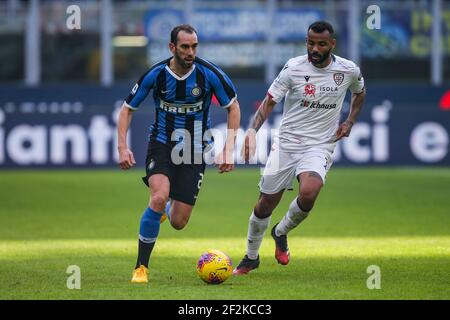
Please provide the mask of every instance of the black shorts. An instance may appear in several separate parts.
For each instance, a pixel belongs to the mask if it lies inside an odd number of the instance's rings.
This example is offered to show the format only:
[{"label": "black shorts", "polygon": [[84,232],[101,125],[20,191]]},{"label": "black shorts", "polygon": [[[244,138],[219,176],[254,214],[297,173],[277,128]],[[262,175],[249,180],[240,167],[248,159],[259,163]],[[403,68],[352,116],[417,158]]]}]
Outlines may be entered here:
[{"label": "black shorts", "polygon": [[189,205],[195,205],[196,200],[201,186],[206,165],[202,160],[202,164],[174,164],[171,159],[171,147],[169,146],[154,140],[149,141],[146,159],[146,176],[141,178],[148,187],[148,178],[155,174],[163,174],[168,177],[170,184],[170,190],[169,197],[174,200],[180,201]]}]

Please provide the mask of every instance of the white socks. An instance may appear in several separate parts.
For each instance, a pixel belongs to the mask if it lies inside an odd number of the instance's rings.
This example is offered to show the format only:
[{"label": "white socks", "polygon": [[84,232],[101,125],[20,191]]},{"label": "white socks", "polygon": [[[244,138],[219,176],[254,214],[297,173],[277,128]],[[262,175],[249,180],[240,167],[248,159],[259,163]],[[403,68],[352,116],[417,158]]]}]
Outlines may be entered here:
[{"label": "white socks", "polygon": [[275,232],[276,236],[285,235],[290,231],[299,225],[303,220],[307,218],[309,212],[305,212],[300,209],[297,202],[297,196],[292,202],[289,207],[288,211],[277,226]]},{"label": "white socks", "polygon": [[[265,233],[270,224],[271,216],[262,219],[255,216],[253,211],[249,219],[248,233],[247,237],[248,241],[247,244],[247,257],[253,260],[257,259],[259,250]],[[276,236],[285,235],[300,224],[308,216],[309,212],[305,212],[300,209],[297,203],[297,198],[295,198],[290,205],[288,211],[277,226],[275,230]]]},{"label": "white socks", "polygon": [[255,216],[253,211],[249,219],[248,233],[247,238],[248,239],[247,246],[247,254],[248,258],[255,260],[258,256],[259,249],[261,245],[264,234],[268,227],[269,226],[271,217],[270,216],[266,218],[261,219]]}]

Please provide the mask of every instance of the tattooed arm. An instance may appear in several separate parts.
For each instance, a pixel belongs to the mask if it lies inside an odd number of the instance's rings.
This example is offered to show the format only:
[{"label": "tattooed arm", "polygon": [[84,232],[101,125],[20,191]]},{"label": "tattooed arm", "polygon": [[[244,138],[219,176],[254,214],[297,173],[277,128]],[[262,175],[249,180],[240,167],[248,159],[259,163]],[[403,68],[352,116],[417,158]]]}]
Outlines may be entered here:
[{"label": "tattooed arm", "polygon": [[353,125],[355,121],[363,106],[366,94],[365,89],[363,91],[357,94],[352,93],[351,100],[350,113],[348,117],[344,122],[340,124],[336,133],[335,142],[339,140],[344,137],[348,137],[350,134]]},{"label": "tattooed arm", "polygon": [[247,163],[255,153],[256,149],[256,133],[262,126],[272,111],[277,102],[273,100],[271,95],[267,94],[266,96],[260,105],[252,120],[250,127],[247,132],[245,137],[244,144],[241,153]]},{"label": "tattooed arm", "polygon": [[258,109],[253,118],[251,125],[250,130],[252,129],[256,132],[259,130],[272,111],[276,103],[268,93],[260,105]]}]

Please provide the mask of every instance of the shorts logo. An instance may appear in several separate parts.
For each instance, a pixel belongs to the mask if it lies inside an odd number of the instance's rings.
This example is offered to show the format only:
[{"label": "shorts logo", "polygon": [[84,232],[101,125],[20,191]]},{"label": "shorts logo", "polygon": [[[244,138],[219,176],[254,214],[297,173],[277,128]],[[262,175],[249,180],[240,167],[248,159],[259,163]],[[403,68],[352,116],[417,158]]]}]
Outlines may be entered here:
[{"label": "shorts logo", "polygon": [[150,171],[151,170],[155,167],[155,161],[152,159],[148,166],[148,170]]},{"label": "shorts logo", "polygon": [[331,158],[330,156],[326,156],[325,159],[325,163],[324,168],[325,170],[329,170],[329,169],[331,165]]},{"label": "shorts logo", "polygon": [[335,73],[333,76],[333,78],[335,82],[338,86],[342,84],[344,79],[344,74],[342,73]]},{"label": "shorts logo", "polygon": [[202,92],[201,88],[196,86],[197,87],[194,87],[191,91],[192,96],[196,97],[200,96],[200,95]]}]

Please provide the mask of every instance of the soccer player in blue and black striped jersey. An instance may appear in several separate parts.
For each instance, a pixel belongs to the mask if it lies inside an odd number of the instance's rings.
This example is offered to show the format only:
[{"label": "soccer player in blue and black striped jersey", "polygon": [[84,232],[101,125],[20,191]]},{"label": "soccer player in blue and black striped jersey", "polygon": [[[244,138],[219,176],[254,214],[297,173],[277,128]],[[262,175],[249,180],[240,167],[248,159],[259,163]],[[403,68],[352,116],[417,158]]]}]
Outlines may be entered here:
[{"label": "soccer player in blue and black striped jersey", "polygon": [[132,89],[130,94],[126,99],[119,114],[118,131],[119,164],[122,169],[129,169],[136,163],[133,154],[127,145],[126,137],[133,113],[152,90],[156,108],[155,119],[150,131],[146,163],[146,175],[143,179],[150,191],[150,201],[141,219],[139,238],[138,257],[132,280],[135,283],[147,283],[149,259],[159,232],[160,224],[168,217],[172,226],[178,230],[183,229],[189,219],[201,185],[205,168],[203,153],[208,142],[203,139],[206,131],[210,128],[210,105],[214,94],[220,104],[228,113],[228,133],[224,149],[215,159],[220,172],[230,172],[234,167],[232,157],[236,132],[240,124],[240,111],[235,88],[229,77],[219,68],[210,62],[196,57],[196,52],[198,44],[197,33],[191,25],[179,25],[172,30],[169,46],[172,57],[153,65],[140,79]]}]

